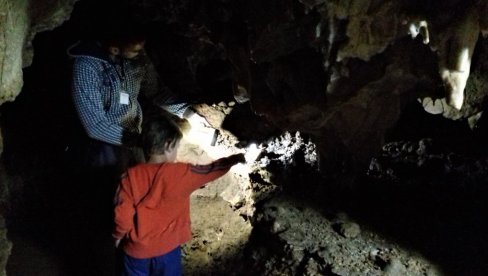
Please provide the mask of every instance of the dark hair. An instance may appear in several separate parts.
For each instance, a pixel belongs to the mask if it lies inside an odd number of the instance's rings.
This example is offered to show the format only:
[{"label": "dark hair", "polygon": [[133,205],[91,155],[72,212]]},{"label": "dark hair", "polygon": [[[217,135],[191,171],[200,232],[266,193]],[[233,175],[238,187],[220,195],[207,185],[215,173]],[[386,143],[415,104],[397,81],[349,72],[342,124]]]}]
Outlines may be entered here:
[{"label": "dark hair", "polygon": [[142,144],[143,150],[146,156],[154,154],[163,154],[165,150],[174,147],[177,142],[182,138],[182,133],[180,129],[177,124],[165,116],[156,116],[149,119],[144,123],[142,131]]},{"label": "dark hair", "polygon": [[140,23],[129,19],[123,18],[121,19],[113,18],[112,21],[106,24],[100,28],[98,40],[101,42],[104,47],[108,47],[113,46],[123,49],[128,47],[134,44],[139,43],[145,41],[147,36],[146,31],[146,27]]}]

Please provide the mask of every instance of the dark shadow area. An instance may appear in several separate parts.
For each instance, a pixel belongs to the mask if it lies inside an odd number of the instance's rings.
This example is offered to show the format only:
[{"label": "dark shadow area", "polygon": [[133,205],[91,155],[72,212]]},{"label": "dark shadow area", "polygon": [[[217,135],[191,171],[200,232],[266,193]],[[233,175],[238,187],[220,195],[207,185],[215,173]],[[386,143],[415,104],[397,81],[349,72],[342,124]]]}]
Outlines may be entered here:
[{"label": "dark shadow area", "polygon": [[249,102],[244,104],[236,105],[233,109],[231,113],[227,116],[222,124],[222,128],[228,130],[237,137],[239,137],[240,143],[239,147],[245,147],[251,143],[262,143],[271,137],[279,135],[282,131],[262,117],[257,115],[253,112]]},{"label": "dark shadow area", "polygon": [[111,236],[112,223],[111,214],[111,204],[113,196],[113,180],[106,180],[94,172],[89,172],[83,168],[78,155],[73,152],[72,146],[83,138],[84,134],[71,102],[70,86],[71,68],[66,50],[75,40],[72,27],[69,22],[54,31],[37,34],[34,43],[35,53],[32,65],[24,70],[24,88],[15,101],[1,106],[4,151],[2,157],[9,175],[14,179],[19,179],[11,189],[20,193],[12,193],[12,206],[7,218],[9,236],[15,244],[7,266],[7,274],[14,275],[114,275],[115,259],[115,251]]},{"label": "dark shadow area", "polygon": [[419,252],[429,260],[440,267],[448,275],[487,275],[488,267],[485,261],[488,256],[486,232],[488,225],[484,218],[488,212],[485,200],[487,193],[485,186],[474,190],[468,190],[461,188],[449,187],[449,183],[436,187],[430,187],[428,182],[419,181],[416,186],[401,187],[395,186],[390,183],[377,183],[364,180],[361,188],[356,191],[337,197],[345,200],[335,203],[337,207],[347,211],[362,223],[364,223],[377,233],[386,237],[415,252]]},{"label": "dark shadow area", "polygon": [[[488,257],[488,223],[485,219],[488,215],[488,171],[485,140],[480,137],[486,137],[486,124],[483,119],[476,130],[472,131],[467,127],[467,123],[462,121],[454,122],[441,117],[428,114],[412,105],[401,119],[397,128],[392,131],[392,141],[403,140],[398,147],[408,146],[428,137],[427,159],[420,165],[410,160],[416,156],[415,149],[411,155],[398,151],[399,158],[385,156],[376,158],[386,158],[382,164],[393,170],[395,178],[385,178],[365,175],[358,177],[353,187],[331,182],[302,162],[297,162],[294,166],[287,168],[269,166],[268,169],[276,176],[273,183],[283,185],[284,195],[308,205],[321,212],[328,218],[333,218],[337,213],[342,212],[347,214],[364,228],[377,234],[391,242],[396,243],[408,251],[418,253],[440,268],[444,275],[488,275],[488,265],[485,261]],[[263,236],[262,232],[254,231],[251,241],[253,245],[265,244],[272,249],[274,242],[278,252],[283,251],[276,235]]]},{"label": "dark shadow area", "polygon": [[466,155],[475,155],[485,154],[488,148],[483,141],[486,136],[487,127],[485,123],[486,119],[481,119],[475,129],[470,129],[466,119],[456,121],[444,118],[442,115],[433,115],[424,111],[421,105],[417,103],[413,103],[408,106],[402,114],[397,124],[387,135],[387,141],[417,141],[424,138],[430,138],[436,141],[439,146],[443,147],[447,150]]},{"label": "dark shadow area", "polygon": [[[357,187],[352,189],[342,188],[338,185],[331,185],[312,172],[306,173],[297,173],[288,168],[289,172],[287,182],[295,184],[285,188],[284,194],[321,212],[330,220],[340,212],[345,213],[363,227],[414,254],[418,253],[437,266],[444,275],[470,275],[487,275],[488,239],[486,235],[488,224],[485,218],[488,214],[488,206],[486,199],[488,192],[486,180],[475,187],[463,187],[455,180],[445,176],[423,175],[421,171],[412,176],[416,181],[401,184],[377,180],[365,177],[358,180]],[[250,243],[250,247],[265,248],[270,251],[283,252],[283,243],[276,234],[270,234],[255,228]],[[250,268],[254,265],[249,263]]]}]

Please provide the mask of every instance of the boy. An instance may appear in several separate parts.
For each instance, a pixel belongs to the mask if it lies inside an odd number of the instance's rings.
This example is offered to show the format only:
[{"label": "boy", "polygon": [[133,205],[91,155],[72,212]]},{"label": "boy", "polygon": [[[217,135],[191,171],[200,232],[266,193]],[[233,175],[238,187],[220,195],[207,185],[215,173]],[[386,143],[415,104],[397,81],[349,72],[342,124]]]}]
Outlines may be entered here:
[{"label": "boy", "polygon": [[180,245],[191,239],[190,214],[190,193],[207,183],[225,174],[234,165],[240,162],[245,162],[244,154],[237,154],[217,160],[207,165],[195,165],[175,162],[177,150],[182,134],[176,124],[163,117],[156,117],[144,126],[142,136],[142,145],[148,161],[129,169],[121,181],[116,197],[115,216],[115,228],[112,236],[116,239],[116,246],[121,245],[124,252],[123,263],[124,275],[181,275],[181,254]]}]

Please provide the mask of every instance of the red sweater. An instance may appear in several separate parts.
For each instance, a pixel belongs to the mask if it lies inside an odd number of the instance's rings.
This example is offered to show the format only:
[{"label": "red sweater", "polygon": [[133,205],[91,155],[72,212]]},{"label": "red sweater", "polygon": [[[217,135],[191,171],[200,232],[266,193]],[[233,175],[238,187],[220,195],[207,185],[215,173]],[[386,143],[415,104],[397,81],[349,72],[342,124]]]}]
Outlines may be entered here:
[{"label": "red sweater", "polygon": [[191,239],[190,211],[190,193],[207,183],[225,174],[238,160],[232,157],[220,159],[208,165],[197,166],[184,163],[156,163],[141,164],[130,168],[121,182],[116,196],[115,209],[115,225],[113,237],[117,239],[125,238],[122,243],[124,251],[130,256],[137,258],[149,258],[162,255]]}]

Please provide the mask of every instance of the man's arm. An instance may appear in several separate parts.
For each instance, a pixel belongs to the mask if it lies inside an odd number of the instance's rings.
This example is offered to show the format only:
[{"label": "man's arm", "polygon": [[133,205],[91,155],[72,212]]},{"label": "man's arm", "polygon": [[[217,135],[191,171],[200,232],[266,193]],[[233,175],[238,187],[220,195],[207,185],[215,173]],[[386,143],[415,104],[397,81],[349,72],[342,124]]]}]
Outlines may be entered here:
[{"label": "man's arm", "polygon": [[143,61],[145,68],[145,77],[141,85],[141,92],[152,104],[160,108],[181,118],[188,119],[194,123],[200,123],[209,126],[209,125],[205,118],[198,114],[189,103],[177,97],[168,87],[163,84],[153,64],[147,56],[148,55],[142,55]]},{"label": "man's arm", "polygon": [[85,130],[90,138],[117,145],[122,145],[122,137],[124,129],[120,126],[116,124],[110,123],[104,110],[102,96],[100,92],[101,82],[99,74],[94,68],[90,66],[89,61],[81,59],[77,59],[74,64],[73,73],[73,81],[72,85],[73,95],[73,99],[78,115]]}]

